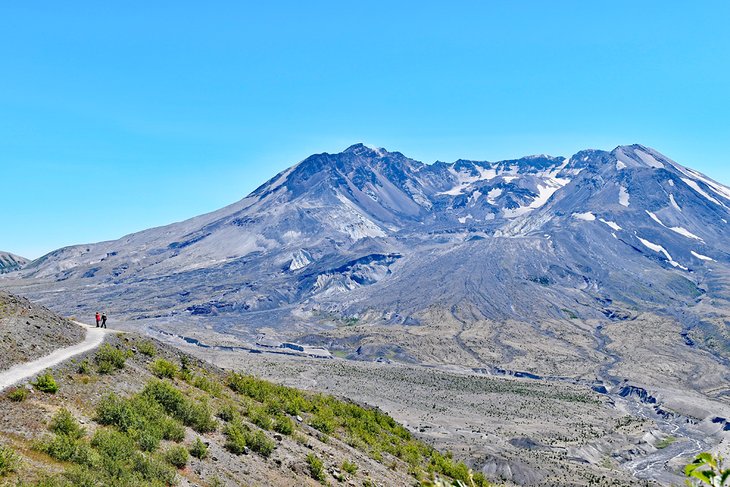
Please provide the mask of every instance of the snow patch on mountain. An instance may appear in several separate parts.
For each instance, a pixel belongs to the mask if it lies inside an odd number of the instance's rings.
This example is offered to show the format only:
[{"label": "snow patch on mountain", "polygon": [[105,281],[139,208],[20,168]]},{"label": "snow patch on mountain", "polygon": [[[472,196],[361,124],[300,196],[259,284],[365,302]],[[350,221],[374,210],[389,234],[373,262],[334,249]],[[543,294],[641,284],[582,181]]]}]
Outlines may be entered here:
[{"label": "snow patch on mountain", "polygon": [[595,221],[596,217],[593,213],[589,212],[585,212],[583,213],[575,213],[571,216],[575,219],[586,221]]},{"label": "snow patch on mountain", "polygon": [[665,256],[667,260],[672,266],[687,270],[687,268],[676,262],[663,246],[651,242],[647,240],[637,236],[637,237],[644,246],[657,253],[661,253]]},{"label": "snow patch on mountain", "polygon": [[661,221],[654,213],[647,210],[644,211],[656,222],[660,225],[666,228],[666,227]]},{"label": "snow patch on mountain", "polygon": [[619,186],[619,204],[625,207],[629,207],[630,205],[630,196],[627,189],[623,186]]},{"label": "snow patch on mountain", "polygon": [[683,182],[684,182],[691,188],[699,194],[704,197],[711,202],[715,204],[721,206],[725,206],[721,202],[711,196],[700,187],[697,182],[691,179],[687,178],[681,178]]},{"label": "snow patch on mountain", "polygon": [[621,227],[616,223],[612,221],[608,221],[602,218],[601,217],[600,221],[608,226],[613,229],[617,231],[623,230],[622,229],[622,227]]},{"label": "snow patch on mountain", "polygon": [[704,240],[700,237],[692,233],[686,229],[682,227],[669,227],[669,229],[676,233],[677,233],[688,238],[700,241]]},{"label": "snow patch on mountain", "polygon": [[706,261],[715,261],[712,258],[698,253],[694,251],[691,251],[691,254],[695,257],[701,260]]},{"label": "snow patch on mountain", "polygon": [[663,227],[668,229],[676,233],[688,238],[694,239],[699,241],[703,241],[702,238],[692,233],[688,230],[682,227],[675,226],[671,227],[666,226],[657,216],[657,215],[652,212],[645,210],[648,215],[656,222]]},{"label": "snow patch on mountain", "polygon": [[670,204],[677,210],[681,212],[682,211],[680,207],[677,203],[675,199],[673,194],[670,194],[669,196],[670,200]]}]

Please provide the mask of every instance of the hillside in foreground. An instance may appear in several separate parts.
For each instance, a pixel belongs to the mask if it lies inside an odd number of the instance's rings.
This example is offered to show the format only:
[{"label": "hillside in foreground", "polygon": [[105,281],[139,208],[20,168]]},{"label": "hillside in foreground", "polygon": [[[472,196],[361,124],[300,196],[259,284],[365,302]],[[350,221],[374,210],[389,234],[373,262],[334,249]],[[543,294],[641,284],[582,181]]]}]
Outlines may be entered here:
[{"label": "hillside in foreground", "polygon": [[279,386],[243,373],[227,373],[165,345],[131,334],[110,335],[99,349],[69,361],[50,371],[51,375],[1,392],[2,414],[0,418],[0,485],[46,486],[239,485],[356,485],[361,486],[432,485],[432,480],[454,478],[480,485],[488,485],[480,474],[471,479],[467,467],[434,450],[383,412],[330,396]]}]

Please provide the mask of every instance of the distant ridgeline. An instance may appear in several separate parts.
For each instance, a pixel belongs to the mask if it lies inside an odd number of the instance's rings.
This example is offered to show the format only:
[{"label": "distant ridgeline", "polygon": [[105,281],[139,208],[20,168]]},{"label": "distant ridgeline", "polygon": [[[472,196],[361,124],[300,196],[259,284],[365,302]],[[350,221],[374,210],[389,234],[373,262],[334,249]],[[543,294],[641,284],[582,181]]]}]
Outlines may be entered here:
[{"label": "distant ridgeline", "polygon": [[6,273],[18,270],[20,269],[28,263],[28,260],[19,256],[5,252],[0,252],[0,274]]}]

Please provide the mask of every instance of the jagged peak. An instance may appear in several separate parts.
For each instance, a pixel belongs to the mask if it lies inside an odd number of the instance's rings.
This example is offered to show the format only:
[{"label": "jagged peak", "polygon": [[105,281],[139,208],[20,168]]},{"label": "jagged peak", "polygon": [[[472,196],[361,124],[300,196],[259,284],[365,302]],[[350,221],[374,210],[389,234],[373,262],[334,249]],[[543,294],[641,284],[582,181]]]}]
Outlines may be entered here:
[{"label": "jagged peak", "polygon": [[633,144],[629,145],[624,145],[616,147],[611,153],[619,162],[627,167],[645,167],[657,169],[666,168],[667,165],[676,166],[675,163],[654,149],[638,144]]},{"label": "jagged peak", "polygon": [[346,154],[351,154],[364,156],[381,157],[390,154],[386,149],[378,147],[372,147],[367,145],[363,143],[357,143],[350,146],[341,153]]}]

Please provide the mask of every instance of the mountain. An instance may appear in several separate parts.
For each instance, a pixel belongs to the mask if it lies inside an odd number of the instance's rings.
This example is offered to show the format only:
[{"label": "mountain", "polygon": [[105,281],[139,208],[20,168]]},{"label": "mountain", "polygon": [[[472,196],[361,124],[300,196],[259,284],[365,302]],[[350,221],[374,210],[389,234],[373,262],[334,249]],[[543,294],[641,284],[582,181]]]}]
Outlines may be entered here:
[{"label": "mountain", "polygon": [[18,270],[25,266],[29,262],[28,259],[6,252],[0,251],[0,274],[2,274]]},{"label": "mountain", "polygon": [[[447,361],[526,368],[538,373],[593,374],[609,352],[596,336],[599,323],[667,319],[682,344],[691,342],[708,363],[726,363],[730,250],[730,189],[642,145],[622,146],[611,151],[585,150],[567,158],[542,155],[497,162],[459,160],[453,163],[422,164],[401,154],[357,144],[338,154],[316,154],[280,173],[240,201],[213,213],[106,242],[63,248],[34,261],[3,284],[68,314],[89,315],[101,307],[119,318],[175,333],[209,330],[252,343],[264,329],[269,338],[298,340],[343,351],[354,358],[373,359],[395,353],[402,360],[431,363]],[[433,330],[449,325],[436,348],[456,346],[453,358],[447,360],[410,338],[416,329]],[[541,337],[528,352],[518,335]],[[54,291],[60,286],[70,293],[63,296]],[[498,324],[511,321],[509,330]]]},{"label": "mountain", "polygon": [[[418,376],[418,397],[463,396],[468,408],[437,398],[418,420],[437,446],[462,451],[462,460],[525,485],[556,474],[547,455],[565,454],[600,471],[608,457],[640,477],[669,484],[680,480],[665,467],[675,468],[699,448],[710,448],[726,435],[727,398],[730,393],[730,188],[641,145],[620,146],[611,151],[585,150],[567,158],[542,155],[498,162],[462,160],[424,164],[399,153],[356,144],[337,154],[315,154],[273,177],[245,198],[215,212],[109,241],[58,249],[1,278],[0,286],[65,314],[89,320],[98,309],[108,312],[111,327],[140,331],[217,360],[245,361],[240,351],[269,352],[266,361],[252,360],[264,373],[273,374],[271,363],[282,354],[348,358],[328,368],[308,363],[307,378],[320,369],[358,378],[361,399],[391,408],[406,423],[420,406],[378,391]],[[486,375],[509,376],[517,381],[537,381],[573,407],[588,401],[595,410],[570,413],[577,422],[555,432],[540,402],[497,393],[494,412],[477,408],[488,400],[481,393]],[[518,431],[498,413],[508,404],[515,404],[537,423]],[[487,416],[503,426],[471,438],[438,431],[481,431]],[[350,398],[352,380],[327,381],[314,377],[311,382],[331,386]],[[560,384],[601,395],[599,400],[555,392]],[[353,361],[393,364],[393,368],[358,373]],[[437,380],[412,371],[421,367],[455,375]],[[616,414],[639,418],[640,427],[625,428]],[[285,364],[276,379],[289,384],[291,365]],[[669,437],[680,439],[669,448],[652,446]],[[378,374],[392,377],[391,382],[378,382]],[[474,382],[458,379],[472,373]],[[554,414],[567,409],[555,404]],[[610,427],[601,417],[612,417]]]}]

